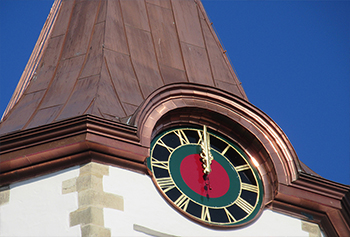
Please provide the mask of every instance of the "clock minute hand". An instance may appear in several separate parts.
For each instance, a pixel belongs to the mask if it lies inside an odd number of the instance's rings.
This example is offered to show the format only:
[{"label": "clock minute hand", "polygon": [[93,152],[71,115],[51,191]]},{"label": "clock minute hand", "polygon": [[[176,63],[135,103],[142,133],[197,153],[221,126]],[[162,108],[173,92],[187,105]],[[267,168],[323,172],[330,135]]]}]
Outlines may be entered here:
[{"label": "clock minute hand", "polygon": [[201,145],[202,151],[200,155],[202,157],[203,167],[204,168],[203,172],[206,176],[207,175],[211,172],[211,164],[213,159],[212,155],[210,151],[210,144],[209,135],[207,131],[207,128],[204,124],[203,129],[203,139]]}]

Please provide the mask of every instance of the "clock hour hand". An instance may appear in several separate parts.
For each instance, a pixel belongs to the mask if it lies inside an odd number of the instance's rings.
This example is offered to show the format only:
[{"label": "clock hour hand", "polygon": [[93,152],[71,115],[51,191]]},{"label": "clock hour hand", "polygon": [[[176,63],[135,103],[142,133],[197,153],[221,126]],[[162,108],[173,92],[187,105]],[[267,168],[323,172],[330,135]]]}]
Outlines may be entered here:
[{"label": "clock hour hand", "polygon": [[200,155],[202,159],[204,171],[203,169],[203,172],[206,176],[207,175],[211,172],[211,162],[212,164],[213,157],[210,151],[210,142],[209,135],[207,131],[207,128],[204,124],[203,129],[203,136],[201,145],[202,151]]}]

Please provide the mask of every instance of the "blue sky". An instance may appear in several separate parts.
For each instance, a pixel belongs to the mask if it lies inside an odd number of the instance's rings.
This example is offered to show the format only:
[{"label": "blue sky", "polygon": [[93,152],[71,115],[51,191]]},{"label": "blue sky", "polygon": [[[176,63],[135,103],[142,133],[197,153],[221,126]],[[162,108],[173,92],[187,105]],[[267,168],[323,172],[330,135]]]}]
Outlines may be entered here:
[{"label": "blue sky", "polygon": [[[204,0],[203,3],[223,45],[226,49],[237,74],[251,103],[255,105],[271,117],[284,131],[293,145],[300,160],[323,177],[341,183],[350,184],[350,13],[350,1],[230,1]],[[4,111],[28,60],[53,2],[48,0],[0,0],[0,114]]]}]

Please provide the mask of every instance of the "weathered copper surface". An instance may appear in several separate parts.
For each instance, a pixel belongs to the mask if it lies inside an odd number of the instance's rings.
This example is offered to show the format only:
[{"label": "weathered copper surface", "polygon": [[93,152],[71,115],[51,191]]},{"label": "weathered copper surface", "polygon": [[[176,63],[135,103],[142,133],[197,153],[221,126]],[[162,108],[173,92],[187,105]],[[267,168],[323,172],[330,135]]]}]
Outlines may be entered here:
[{"label": "weathered copper surface", "polygon": [[15,92],[19,95],[13,98],[14,107],[7,112],[0,125],[0,134],[36,127],[84,114],[89,114],[118,121],[133,114],[137,108],[153,91],[162,86],[176,82],[189,82],[207,85],[222,89],[246,100],[246,95],[229,62],[200,1],[190,0],[163,0],[159,1],[137,0],[114,0],[86,1],[56,0],[54,7],[43,30],[47,36],[39,40],[37,46],[42,45],[42,52],[33,58],[26,77],[22,77],[22,92]]}]

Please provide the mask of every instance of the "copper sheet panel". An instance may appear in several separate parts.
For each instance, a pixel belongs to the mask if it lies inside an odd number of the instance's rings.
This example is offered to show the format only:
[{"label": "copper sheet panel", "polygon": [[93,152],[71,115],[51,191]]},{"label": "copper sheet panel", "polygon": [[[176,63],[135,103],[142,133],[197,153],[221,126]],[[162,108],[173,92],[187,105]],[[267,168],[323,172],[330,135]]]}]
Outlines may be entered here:
[{"label": "copper sheet panel", "polygon": [[163,85],[162,77],[160,76],[157,62],[150,33],[142,30],[127,26],[126,29],[130,50],[133,66],[140,85],[143,96],[146,97],[156,89]]},{"label": "copper sheet panel", "polygon": [[103,59],[102,47],[105,28],[105,24],[103,21],[102,23],[96,24],[94,28],[93,35],[91,41],[90,46],[88,50],[88,54],[86,60],[83,70],[80,76],[80,78],[82,78],[90,76],[99,74],[101,70],[101,67]]},{"label": "copper sheet panel", "polygon": [[146,0],[146,3],[149,3],[150,6],[150,4],[159,6],[165,8],[171,9],[171,4],[170,0]]},{"label": "copper sheet panel", "polygon": [[54,121],[54,120],[60,112],[62,105],[58,105],[58,106],[51,107],[42,109],[38,111],[37,112],[30,122],[26,128],[30,128],[37,127],[43,125],[48,124]]},{"label": "copper sheet panel", "polygon": [[39,91],[23,95],[20,100],[14,107],[6,117],[0,125],[0,134],[3,134],[11,131],[15,131],[23,128],[23,127],[27,122],[37,107],[45,92],[46,91]]},{"label": "copper sheet panel", "polygon": [[183,70],[181,70],[163,65],[160,65],[161,74],[165,84],[168,84],[178,82],[188,82],[186,74],[187,73]]},{"label": "copper sheet panel", "polygon": [[219,79],[219,80],[228,82],[233,83],[235,82],[233,77],[224,58],[224,54],[222,49],[223,48],[219,47],[218,43],[213,37],[213,36],[210,31],[207,24],[204,20],[201,20],[203,32],[208,53],[211,67],[213,72],[214,79]]},{"label": "copper sheet panel", "polygon": [[184,67],[179,43],[173,16],[172,11],[169,9],[163,8],[149,4],[148,7],[149,19],[152,31],[153,40],[156,53],[159,63],[165,65],[182,70],[184,70]]},{"label": "copper sheet panel", "polygon": [[48,86],[53,78],[58,62],[60,54],[57,53],[57,51],[60,51],[62,47],[64,40],[64,35],[63,35],[52,38],[50,38],[41,62],[40,63],[32,80],[27,90],[27,93],[29,93],[40,90],[47,89]]},{"label": "copper sheet panel", "polygon": [[175,22],[176,23],[180,40],[189,44],[198,45],[196,46],[204,47],[204,43],[197,11],[197,7],[195,1],[181,0],[172,0],[173,8],[174,8]]},{"label": "copper sheet panel", "polygon": [[105,58],[110,75],[112,81],[115,87],[117,93],[121,101],[138,106],[144,100],[135,74],[133,68],[131,61],[130,56],[107,50],[105,50]]},{"label": "copper sheet panel", "polygon": [[73,89],[80,72],[84,59],[84,55],[68,59],[60,63],[57,73],[52,84],[48,90],[46,95],[40,107],[43,108],[57,105],[65,103]]},{"label": "copper sheet panel", "polygon": [[136,110],[139,106],[134,105],[126,103],[122,103],[122,105],[126,114],[126,116],[129,116],[135,113]]},{"label": "copper sheet panel", "polygon": [[105,64],[103,64],[100,78],[98,88],[98,92],[95,99],[93,106],[93,114],[97,115],[100,114],[105,118],[105,114],[110,115],[116,117],[125,117],[126,115],[122,107],[114,86],[112,82],[108,72]]},{"label": "copper sheet panel", "polygon": [[107,6],[107,0],[100,0],[100,3],[98,15],[96,22],[96,24],[100,23],[106,20]]},{"label": "copper sheet panel", "polygon": [[126,0],[120,0],[121,10],[122,8],[122,14],[124,19],[124,23],[129,26],[130,26],[147,31],[150,31],[148,20],[146,7],[145,2],[144,0],[132,0],[134,1]]},{"label": "copper sheet panel", "polygon": [[241,96],[241,93],[239,89],[238,88],[237,84],[233,84],[231,83],[218,80],[215,80],[216,86],[217,88],[227,91],[236,95]]},{"label": "copper sheet panel", "polygon": [[126,39],[124,26],[121,12],[120,7],[119,1],[108,1],[107,6],[106,26],[105,33],[105,42],[104,44],[106,49],[115,51],[126,54],[129,54],[127,43]]},{"label": "copper sheet panel", "polygon": [[67,0],[63,0],[61,4],[61,5],[58,16],[56,19],[55,25],[52,32],[51,37],[55,37],[60,35],[64,35],[66,33],[67,29],[71,16],[73,8],[74,2],[75,1]]},{"label": "copper sheet panel", "polygon": [[73,11],[71,20],[68,29],[67,36],[64,49],[63,48],[62,58],[65,59],[72,57],[81,55],[86,53],[88,47],[96,17],[97,12],[99,4],[99,1],[85,1],[75,4]]},{"label": "copper sheet panel", "polygon": [[185,63],[185,65],[189,81],[190,82],[203,84],[211,86],[214,86],[214,81],[213,83],[212,75],[209,64],[208,60],[208,56],[206,51],[205,48],[197,47],[193,45],[182,43],[181,42],[181,46],[183,51],[184,58],[186,58]]},{"label": "copper sheet panel", "polygon": [[99,86],[99,80],[100,76],[98,75],[84,78],[78,80],[74,88],[73,94],[70,97],[65,106],[60,114],[57,119],[58,120],[64,119],[81,115],[86,111],[91,104],[95,98],[97,94],[97,90]]}]

